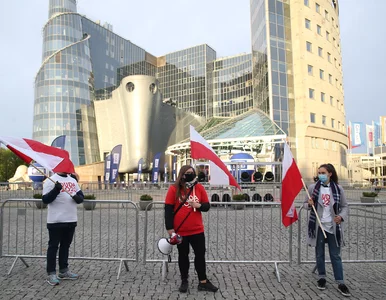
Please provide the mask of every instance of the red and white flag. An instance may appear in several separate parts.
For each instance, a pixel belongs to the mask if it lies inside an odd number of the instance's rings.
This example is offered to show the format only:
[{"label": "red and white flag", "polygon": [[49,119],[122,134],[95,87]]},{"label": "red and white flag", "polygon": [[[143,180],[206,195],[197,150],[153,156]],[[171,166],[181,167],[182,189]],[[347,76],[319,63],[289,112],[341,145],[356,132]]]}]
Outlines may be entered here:
[{"label": "red and white flag", "polygon": [[205,159],[211,161],[217,168],[219,176],[223,179],[221,183],[217,180],[216,183],[221,184],[231,185],[237,187],[240,191],[241,189],[238,184],[233,176],[232,176],[227,167],[221,160],[213,150],[206,140],[195,130],[193,126],[190,126],[190,134],[191,154],[191,158],[196,159]]},{"label": "red and white flag", "polygon": [[294,205],[294,201],[296,197],[299,193],[303,187],[302,177],[290,150],[289,146],[286,142],[284,145],[284,153],[282,167],[283,167],[282,190],[281,200],[282,218],[283,225],[287,227],[298,220],[297,212]]},{"label": "red and white flag", "polygon": [[60,172],[71,173],[75,173],[74,166],[70,159],[67,151],[50,146],[45,145],[37,141],[29,139],[22,138],[4,137],[0,136],[0,141],[24,161],[29,164],[35,161],[47,169],[55,173]]}]

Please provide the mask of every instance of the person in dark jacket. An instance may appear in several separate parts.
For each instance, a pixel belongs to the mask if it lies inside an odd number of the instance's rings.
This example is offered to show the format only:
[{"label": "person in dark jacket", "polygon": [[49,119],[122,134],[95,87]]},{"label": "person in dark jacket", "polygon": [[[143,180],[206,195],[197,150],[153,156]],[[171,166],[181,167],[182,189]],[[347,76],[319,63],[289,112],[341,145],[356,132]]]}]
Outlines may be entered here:
[{"label": "person in dark jacket", "polygon": [[[61,279],[67,279],[74,280],[78,279],[78,275],[70,271],[68,267],[68,262],[69,250],[77,224],[77,205],[83,202],[84,196],[78,184],[77,180],[67,173],[57,173],[44,181],[43,188],[43,195],[42,199],[44,203],[48,204],[47,222],[47,226],[49,234],[49,239],[47,253],[47,272],[48,276],[46,281],[51,285],[58,285]],[[56,274],[56,256],[59,248],[59,275]]]},{"label": "person in dark jacket", "polygon": [[189,256],[189,247],[192,246],[195,255],[194,264],[199,279],[198,290],[215,292],[219,289],[207,279],[206,270],[205,251],[206,253],[205,243],[204,226],[201,212],[206,212],[210,209],[210,205],[207,194],[204,187],[196,181],[196,175],[194,169],[189,165],[183,165],[180,170],[175,184],[170,187],[167,193],[165,203],[165,223],[168,233],[171,237],[171,241],[176,241],[178,250],[178,263],[182,280],[179,291],[185,294],[188,290]]}]

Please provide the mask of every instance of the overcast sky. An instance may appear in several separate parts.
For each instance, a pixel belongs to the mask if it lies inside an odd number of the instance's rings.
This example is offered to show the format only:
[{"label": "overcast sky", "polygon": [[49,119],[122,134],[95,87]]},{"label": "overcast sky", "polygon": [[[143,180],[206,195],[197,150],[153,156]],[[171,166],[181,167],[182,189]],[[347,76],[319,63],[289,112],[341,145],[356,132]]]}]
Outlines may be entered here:
[{"label": "overcast sky", "polygon": [[[136,44],[152,54],[157,56],[196,45],[206,43],[216,51],[218,57],[227,56],[250,52],[250,33],[249,0],[150,0],[138,1],[116,0],[79,0],[78,11],[91,19],[112,24],[114,32]],[[42,28],[48,18],[48,0],[26,0],[12,1],[0,0],[0,36],[1,40],[0,55],[0,100],[1,106],[0,135],[31,138],[34,95],[34,78],[41,63],[42,47]],[[386,0],[340,0],[340,21],[343,61],[346,121],[360,121],[370,124],[372,120],[379,120],[379,115],[386,115],[386,101],[384,89],[386,82],[386,30],[384,24]]]}]

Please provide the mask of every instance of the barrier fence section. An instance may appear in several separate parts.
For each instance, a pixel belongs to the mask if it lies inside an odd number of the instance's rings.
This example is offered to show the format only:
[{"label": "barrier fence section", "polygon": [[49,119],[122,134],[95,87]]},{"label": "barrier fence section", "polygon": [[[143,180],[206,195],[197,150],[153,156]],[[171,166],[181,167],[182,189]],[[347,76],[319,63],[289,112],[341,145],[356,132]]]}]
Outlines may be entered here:
[{"label": "barrier fence section", "polygon": [[[343,221],[344,227],[344,245],[341,250],[341,254],[342,260],[346,263],[369,263],[386,262],[385,250],[386,248],[386,239],[383,238],[386,231],[386,222],[385,218],[386,204],[382,203],[367,204],[361,203],[349,203],[349,213],[347,219]],[[298,243],[298,264],[310,263],[315,264],[315,251],[314,247],[310,247],[306,244],[307,236],[307,226],[309,211],[302,208],[299,209],[299,215],[297,235]]]},{"label": "barrier fence section", "polygon": [[[281,223],[281,206],[277,203],[226,202],[211,203],[211,210],[202,213],[204,221],[207,251],[206,255],[208,263],[232,263],[273,264],[278,281],[280,282],[279,263],[292,263],[292,227],[286,229]],[[168,270],[168,263],[177,261],[177,250],[175,246],[170,257],[161,254],[156,244],[160,238],[167,236],[164,221],[164,202],[153,202],[152,210],[145,210],[144,229],[144,248],[143,259],[144,263],[155,262],[162,262],[162,278],[164,279]]]},{"label": "barrier fence section", "polygon": [[[139,256],[139,233],[139,218],[136,204],[126,200],[85,200],[83,205],[78,205],[78,221],[70,251],[70,259],[116,261],[120,261],[117,278],[119,278],[123,263],[128,272],[128,262],[138,262]],[[8,273],[9,275],[19,258],[28,268],[25,258],[45,258],[48,245],[48,230],[46,226],[47,214],[47,209],[36,207],[43,202],[37,199],[9,199],[2,203],[0,210],[0,257],[16,257]]]}]

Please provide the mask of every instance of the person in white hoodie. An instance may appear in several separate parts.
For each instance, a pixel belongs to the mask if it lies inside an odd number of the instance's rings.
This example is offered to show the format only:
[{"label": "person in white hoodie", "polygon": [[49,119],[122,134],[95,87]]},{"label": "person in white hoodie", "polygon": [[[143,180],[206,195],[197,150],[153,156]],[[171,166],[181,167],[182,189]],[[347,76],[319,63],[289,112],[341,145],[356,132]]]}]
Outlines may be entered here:
[{"label": "person in white hoodie", "polygon": [[[322,290],[326,289],[325,249],[325,245],[328,244],[329,252],[335,280],[338,284],[338,290],[345,296],[350,296],[350,292],[344,282],[342,260],[340,254],[343,244],[343,223],[347,220],[348,212],[348,205],[345,197],[343,188],[338,183],[338,176],[333,164],[322,164],[318,170],[318,181],[314,184],[310,185],[308,189],[311,198],[304,201],[304,208],[311,210],[308,225],[308,239],[307,241],[309,245],[315,247],[316,260],[316,264],[319,275],[319,279],[317,282],[318,289]],[[324,237],[323,233],[312,207],[314,205],[327,238]]]},{"label": "person in white hoodie", "polygon": [[[51,285],[58,285],[61,279],[69,279],[74,280],[78,279],[78,275],[70,271],[68,267],[68,262],[69,250],[77,224],[77,205],[83,202],[84,196],[78,184],[76,176],[68,173],[57,173],[50,177],[53,180],[46,179],[43,185],[43,194],[42,201],[48,205],[47,222],[47,226],[49,234],[49,239],[47,253],[47,272],[48,276],[46,281]],[[56,271],[56,256],[59,248],[59,272],[58,277]]]}]

